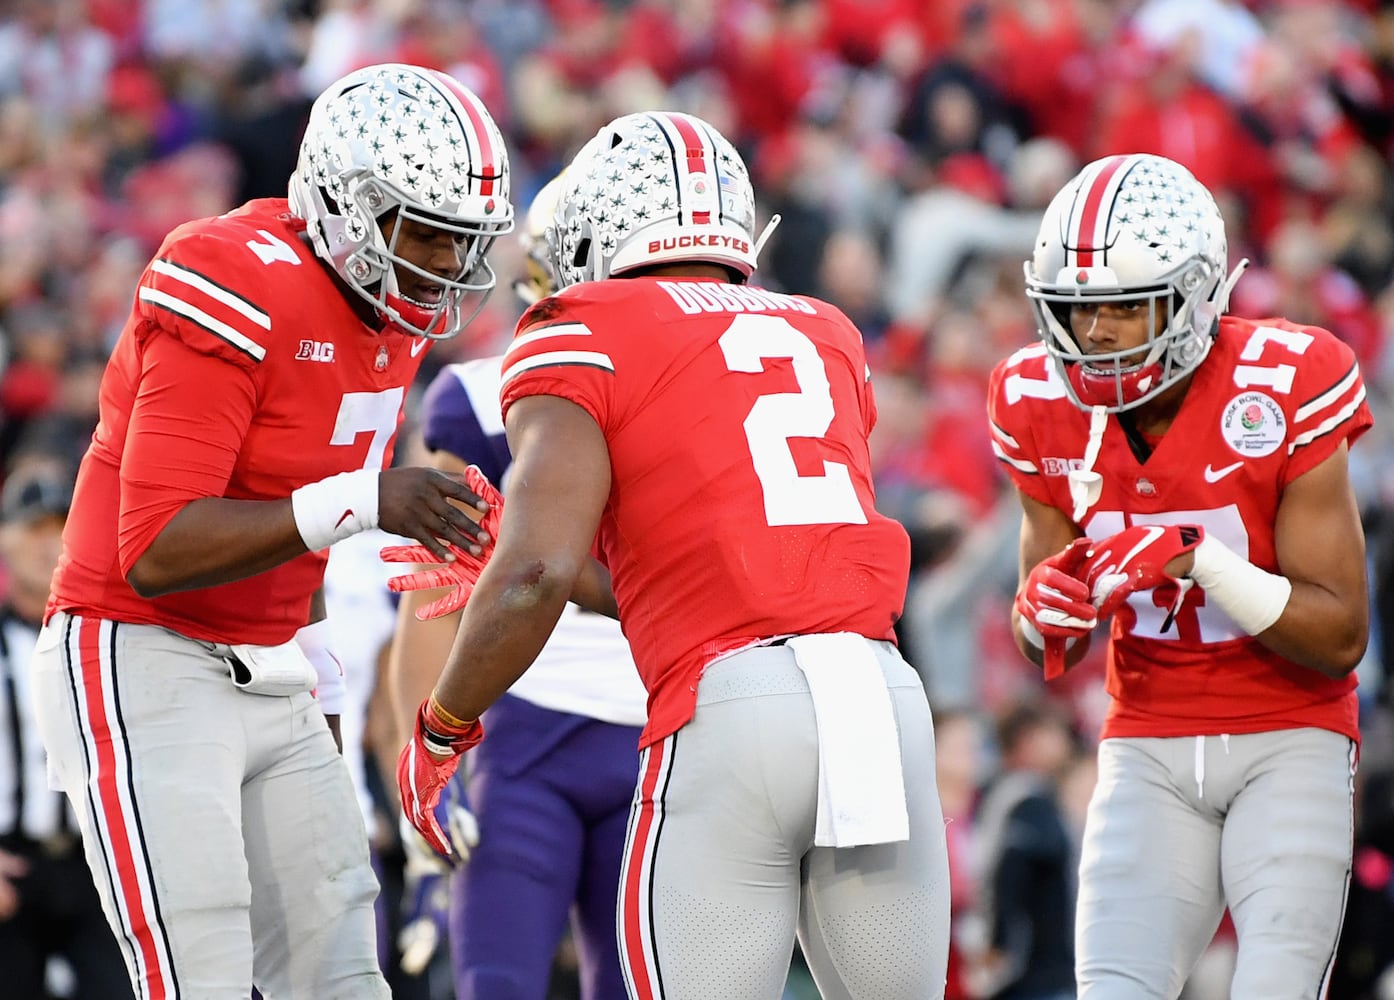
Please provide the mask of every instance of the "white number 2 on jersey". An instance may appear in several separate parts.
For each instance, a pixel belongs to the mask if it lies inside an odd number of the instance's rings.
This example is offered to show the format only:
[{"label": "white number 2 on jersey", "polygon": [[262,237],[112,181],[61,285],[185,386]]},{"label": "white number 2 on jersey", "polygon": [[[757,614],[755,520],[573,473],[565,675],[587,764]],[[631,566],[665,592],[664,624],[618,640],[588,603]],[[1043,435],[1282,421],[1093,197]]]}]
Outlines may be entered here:
[{"label": "white number 2 on jersey", "polygon": [[812,341],[783,318],[770,315],[744,314],[737,316],[719,340],[729,370],[738,372],[761,373],[766,358],[790,358],[799,392],[763,394],[752,407],[743,424],[755,472],[763,491],[767,523],[772,526],[849,523],[866,524],[867,518],[846,465],[824,460],[822,476],[800,476],[789,443],[790,438],[822,438],[836,416],[825,365]]}]

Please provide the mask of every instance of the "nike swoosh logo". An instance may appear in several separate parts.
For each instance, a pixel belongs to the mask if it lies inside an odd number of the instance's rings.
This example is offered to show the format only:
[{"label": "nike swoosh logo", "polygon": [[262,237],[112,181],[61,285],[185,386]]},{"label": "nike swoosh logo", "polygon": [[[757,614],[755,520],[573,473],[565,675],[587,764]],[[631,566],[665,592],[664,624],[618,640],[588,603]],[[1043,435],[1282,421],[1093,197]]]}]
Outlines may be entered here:
[{"label": "nike swoosh logo", "polygon": [[1116,563],[1120,567],[1129,565],[1137,555],[1153,543],[1164,533],[1165,529],[1157,526],[1148,526],[1145,530],[1144,537],[1124,556]]},{"label": "nike swoosh logo", "polygon": [[1239,469],[1244,463],[1240,461],[1216,470],[1209,463],[1205,468],[1203,474],[1207,483],[1216,483],[1231,473]]},{"label": "nike swoosh logo", "polygon": [[346,509],[343,514],[338,520],[334,526],[336,530],[347,520],[354,516],[354,511],[351,509]]},{"label": "nike swoosh logo", "polygon": [[430,338],[421,337],[413,340],[410,347],[410,353],[413,358],[417,357],[430,343]]}]

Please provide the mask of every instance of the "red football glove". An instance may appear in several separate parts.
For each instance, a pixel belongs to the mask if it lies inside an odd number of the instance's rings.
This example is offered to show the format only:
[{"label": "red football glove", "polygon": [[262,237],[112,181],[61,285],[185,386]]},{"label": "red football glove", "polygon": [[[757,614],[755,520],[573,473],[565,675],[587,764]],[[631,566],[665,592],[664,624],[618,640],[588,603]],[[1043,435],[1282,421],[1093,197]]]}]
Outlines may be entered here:
[{"label": "red football glove", "polygon": [[1091,542],[1088,538],[1079,538],[1059,553],[1042,561],[1031,570],[1014,603],[1022,619],[1039,633],[1044,643],[1044,678],[1049,680],[1061,675],[1065,668],[1065,654],[1069,640],[1088,634],[1097,623],[1097,613],[1090,601],[1090,592],[1079,571]]},{"label": "red football glove", "polygon": [[420,707],[413,736],[400,754],[397,769],[397,779],[403,812],[409,822],[440,855],[450,858],[453,847],[434,816],[442,792],[455,773],[462,754],[478,744],[484,737],[484,729],[478,719],[460,727],[447,722],[436,712],[429,698]]},{"label": "red football glove", "polygon": [[[432,567],[389,578],[388,588],[393,592],[451,588],[451,592],[416,610],[415,616],[422,621],[446,615],[458,610],[466,604],[492,551],[492,543],[483,556],[475,556],[452,545],[447,546],[455,557],[454,562],[441,563],[430,550],[419,544],[388,546],[380,549],[380,557],[384,562],[417,564]],[[481,524],[496,543],[503,506],[503,498],[477,467],[470,465],[463,476],[467,485],[489,504],[490,509],[481,520]]]},{"label": "red football glove", "polygon": [[1204,529],[1197,525],[1135,525],[1093,544],[1081,573],[1089,587],[1091,598],[1102,620],[1115,613],[1133,592],[1154,589],[1171,608],[1162,628],[1163,633],[1169,628],[1192,581],[1169,576],[1165,571],[1166,565],[1175,558],[1193,550],[1204,537]]}]

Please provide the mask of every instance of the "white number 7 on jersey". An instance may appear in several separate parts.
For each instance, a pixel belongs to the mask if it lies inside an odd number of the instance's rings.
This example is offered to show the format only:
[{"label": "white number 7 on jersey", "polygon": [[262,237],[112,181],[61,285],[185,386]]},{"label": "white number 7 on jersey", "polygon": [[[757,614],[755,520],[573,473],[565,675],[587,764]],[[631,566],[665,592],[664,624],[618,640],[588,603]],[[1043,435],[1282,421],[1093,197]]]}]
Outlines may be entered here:
[{"label": "white number 7 on jersey", "polygon": [[846,465],[824,460],[822,476],[800,476],[788,443],[790,438],[822,438],[836,415],[825,366],[812,341],[782,317],[754,314],[737,315],[719,341],[729,370],[754,373],[763,371],[765,358],[791,358],[799,392],[764,394],[755,403],[743,424],[756,476],[761,483],[768,525],[775,526],[846,523],[863,524],[868,522]]}]

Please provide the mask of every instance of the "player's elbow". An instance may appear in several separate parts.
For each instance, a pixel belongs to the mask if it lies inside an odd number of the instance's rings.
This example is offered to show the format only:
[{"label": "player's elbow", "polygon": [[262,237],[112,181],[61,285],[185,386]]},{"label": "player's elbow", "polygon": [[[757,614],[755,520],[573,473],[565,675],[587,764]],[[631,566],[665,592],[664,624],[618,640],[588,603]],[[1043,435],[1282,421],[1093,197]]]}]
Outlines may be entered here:
[{"label": "player's elbow", "polygon": [[508,569],[505,574],[505,582],[501,600],[515,611],[524,613],[559,607],[569,599],[581,565],[563,558],[533,558]]},{"label": "player's elbow", "polygon": [[157,560],[150,558],[148,553],[138,559],[127,569],[125,579],[135,593],[143,599],[151,599],[163,596],[176,590],[174,583],[158,564]]},{"label": "player's elbow", "polygon": [[1308,655],[1303,658],[1305,665],[1330,678],[1342,679],[1354,672],[1365,656],[1368,644],[1368,616],[1356,613],[1322,632],[1319,643],[1309,647]]},{"label": "player's elbow", "polygon": [[1354,672],[1363,659],[1368,645],[1368,630],[1360,630],[1333,644],[1326,653],[1324,664],[1319,668],[1326,676],[1337,679],[1345,678]]}]

